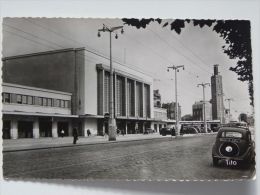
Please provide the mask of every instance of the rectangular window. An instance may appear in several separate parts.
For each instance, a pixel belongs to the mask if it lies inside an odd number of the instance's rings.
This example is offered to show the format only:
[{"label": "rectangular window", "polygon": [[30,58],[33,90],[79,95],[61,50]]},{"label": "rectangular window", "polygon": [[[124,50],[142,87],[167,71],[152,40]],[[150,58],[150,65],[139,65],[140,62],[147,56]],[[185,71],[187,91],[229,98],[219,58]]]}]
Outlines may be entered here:
[{"label": "rectangular window", "polygon": [[42,106],[43,104],[43,98],[42,97],[38,97],[38,105]]},{"label": "rectangular window", "polygon": [[68,101],[65,101],[65,108],[68,108]]},{"label": "rectangular window", "polygon": [[18,101],[15,101],[19,104],[22,104],[22,95],[18,95],[17,93],[16,100]]},{"label": "rectangular window", "polygon": [[47,106],[47,98],[43,98],[43,104],[41,105],[46,106]]},{"label": "rectangular window", "polygon": [[32,105],[33,103],[33,97],[32,96],[28,96],[27,99],[29,105]]},{"label": "rectangular window", "polygon": [[64,108],[65,106],[65,101],[63,100],[61,100],[61,107]]},{"label": "rectangular window", "polygon": [[60,107],[61,105],[61,100],[60,99],[56,99],[56,107]]},{"label": "rectangular window", "polygon": [[7,103],[11,103],[10,102],[11,97],[10,99],[10,93],[3,93],[3,102]]},{"label": "rectangular window", "polygon": [[52,100],[53,99],[49,98],[47,100],[47,105],[51,107],[52,105]]},{"label": "rectangular window", "polygon": [[27,96],[26,95],[22,95],[22,104],[27,104]]}]

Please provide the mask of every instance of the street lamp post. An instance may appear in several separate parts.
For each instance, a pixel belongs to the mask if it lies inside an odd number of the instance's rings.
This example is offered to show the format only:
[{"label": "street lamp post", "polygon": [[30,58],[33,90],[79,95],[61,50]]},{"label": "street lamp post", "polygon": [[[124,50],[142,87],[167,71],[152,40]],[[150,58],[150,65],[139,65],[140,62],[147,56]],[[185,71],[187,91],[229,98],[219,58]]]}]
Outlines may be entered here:
[{"label": "street lamp post", "polygon": [[203,114],[204,128],[205,133],[207,133],[207,128],[206,115],[206,111],[205,106],[206,108],[205,95],[205,88],[207,85],[210,86],[210,83],[201,83],[197,85],[197,87],[202,86],[203,90]]},{"label": "street lamp post", "polygon": [[223,100],[224,93],[223,92],[216,95],[221,96],[220,107],[220,122],[221,124],[225,123],[224,120],[224,111],[225,113],[224,109]]},{"label": "street lamp post", "polygon": [[173,69],[175,72],[175,121],[176,119],[175,126],[175,132],[176,138],[179,134],[179,130],[178,125],[179,127],[178,110],[178,102],[177,87],[177,71],[178,73],[180,68],[182,68],[184,71],[184,65],[174,66],[175,65],[168,67],[167,71],[169,72],[170,69]]},{"label": "street lamp post", "polygon": [[121,29],[121,33],[123,34],[123,26],[111,27],[109,27],[103,24],[103,28],[102,29],[98,29],[98,37],[102,36],[101,35],[100,32],[109,32],[110,44],[110,78],[109,83],[110,81],[109,96],[109,129],[108,134],[109,132],[109,141],[115,141],[116,139],[116,123],[114,111],[114,105],[113,82],[113,74],[112,55],[112,33],[114,33],[115,33],[115,38],[117,39],[118,37],[117,32],[116,34],[115,31]]}]

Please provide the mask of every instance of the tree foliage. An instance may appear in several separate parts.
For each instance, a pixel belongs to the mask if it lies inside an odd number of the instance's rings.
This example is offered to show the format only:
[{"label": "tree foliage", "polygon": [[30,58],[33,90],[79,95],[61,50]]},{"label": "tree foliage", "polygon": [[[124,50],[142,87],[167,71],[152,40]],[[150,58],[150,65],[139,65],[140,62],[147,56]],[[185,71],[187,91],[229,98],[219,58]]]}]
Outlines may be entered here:
[{"label": "tree foliage", "polygon": [[175,31],[176,33],[180,34],[183,28],[185,28],[185,24],[190,23],[201,28],[205,26],[209,27],[213,26],[213,30],[221,36],[225,40],[226,44],[222,48],[224,53],[228,55],[230,59],[237,59],[237,66],[228,68],[238,74],[238,80],[248,82],[248,88],[252,107],[254,105],[253,92],[253,85],[252,62],[251,37],[250,34],[250,21],[246,20],[192,20],[188,19],[184,20],[177,19],[170,22],[166,22],[162,24],[163,21],[159,18],[155,19],[152,18],[148,19],[130,19],[124,18],[122,19],[125,24],[133,26],[137,28],[144,28],[152,22],[157,22],[162,25],[162,27],[170,26],[170,29]]}]

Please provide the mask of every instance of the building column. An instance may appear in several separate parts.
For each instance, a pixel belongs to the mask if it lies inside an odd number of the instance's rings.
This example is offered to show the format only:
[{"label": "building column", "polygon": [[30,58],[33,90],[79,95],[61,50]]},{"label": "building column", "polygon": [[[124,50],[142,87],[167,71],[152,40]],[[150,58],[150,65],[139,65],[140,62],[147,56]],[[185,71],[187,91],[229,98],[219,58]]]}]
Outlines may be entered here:
[{"label": "building column", "polygon": [[33,120],[33,138],[39,138],[39,122],[37,118],[34,122]]},{"label": "building column", "polygon": [[137,99],[136,94],[136,81],[134,81],[134,114],[135,112],[134,117],[137,117],[137,112],[136,103]]},{"label": "building column", "polygon": [[10,133],[11,139],[17,139],[18,137],[18,121],[16,120],[11,120],[11,128]]},{"label": "building column", "polygon": [[125,132],[126,136],[128,133],[128,129],[127,122],[125,122]]},{"label": "building column", "polygon": [[125,77],[125,116],[128,117],[128,105],[127,107],[128,103],[128,92],[127,87],[128,89],[127,82],[127,77]]},{"label": "building column", "polygon": [[52,137],[57,138],[58,136],[58,124],[56,120],[53,120],[52,123]]},{"label": "building column", "polygon": [[83,125],[83,136],[86,137],[87,137],[87,121],[88,120],[84,119],[83,123],[82,127]]},{"label": "building column", "polygon": [[106,126],[104,121],[102,127],[103,135],[105,135],[105,130]]},{"label": "building column", "polygon": [[114,86],[113,84],[114,88],[114,115],[116,119],[118,114],[117,111],[117,100],[118,102],[117,97],[117,92],[118,94],[117,87],[117,75],[118,74],[114,73]]}]

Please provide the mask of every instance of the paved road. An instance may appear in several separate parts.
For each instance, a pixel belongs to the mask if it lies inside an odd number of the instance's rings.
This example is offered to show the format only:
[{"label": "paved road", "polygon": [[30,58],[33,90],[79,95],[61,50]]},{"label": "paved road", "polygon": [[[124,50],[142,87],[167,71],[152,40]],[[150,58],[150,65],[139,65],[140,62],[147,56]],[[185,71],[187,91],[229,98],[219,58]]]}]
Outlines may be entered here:
[{"label": "paved road", "polygon": [[211,148],[215,138],[214,135],[203,136],[189,137],[171,140],[170,138],[155,140],[147,140],[139,141],[104,144],[90,145],[75,147],[50,149],[46,150],[23,151],[17,152],[7,152],[3,154],[3,165],[4,177],[9,178],[55,178],[78,179],[148,179],[156,180],[175,179],[199,180],[216,179],[243,179],[252,177],[255,168],[243,169],[224,167],[213,167],[211,159]]}]

